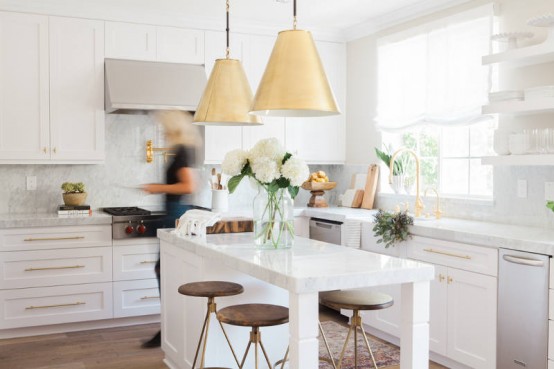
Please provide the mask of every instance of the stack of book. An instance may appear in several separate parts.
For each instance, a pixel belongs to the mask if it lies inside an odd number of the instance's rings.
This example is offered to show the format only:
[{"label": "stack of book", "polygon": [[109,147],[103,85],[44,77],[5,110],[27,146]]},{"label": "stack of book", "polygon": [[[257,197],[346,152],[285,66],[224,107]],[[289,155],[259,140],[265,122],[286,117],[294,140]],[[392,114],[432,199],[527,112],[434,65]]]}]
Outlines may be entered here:
[{"label": "stack of book", "polygon": [[77,215],[86,216],[91,215],[92,211],[90,205],[68,206],[70,205],[62,205],[58,206],[58,212],[57,210],[58,215]]}]

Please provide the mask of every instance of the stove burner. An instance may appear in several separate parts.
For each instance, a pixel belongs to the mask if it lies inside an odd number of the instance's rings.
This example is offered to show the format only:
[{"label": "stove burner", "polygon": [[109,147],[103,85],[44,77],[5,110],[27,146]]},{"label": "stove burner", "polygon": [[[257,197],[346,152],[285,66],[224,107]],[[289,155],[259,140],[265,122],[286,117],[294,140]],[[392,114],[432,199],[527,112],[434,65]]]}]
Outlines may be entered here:
[{"label": "stove burner", "polygon": [[151,214],[151,212],[147,210],[141,208],[135,207],[108,207],[110,208],[105,208],[101,209],[105,212],[113,216],[147,216]]}]

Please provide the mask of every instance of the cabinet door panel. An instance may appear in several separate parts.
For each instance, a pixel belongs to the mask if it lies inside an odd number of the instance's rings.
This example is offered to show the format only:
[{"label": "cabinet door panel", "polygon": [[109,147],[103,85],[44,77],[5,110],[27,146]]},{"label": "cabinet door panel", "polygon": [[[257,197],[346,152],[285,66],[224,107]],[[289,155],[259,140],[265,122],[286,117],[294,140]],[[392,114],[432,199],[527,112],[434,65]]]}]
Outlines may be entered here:
[{"label": "cabinet door panel", "polygon": [[447,351],[447,307],[446,309],[448,295],[447,292],[447,276],[448,270],[445,266],[434,265],[435,269],[435,279],[430,282],[430,319],[429,323],[430,351],[437,353],[441,355],[446,355]]},{"label": "cabinet door panel", "polygon": [[194,30],[190,30],[171,27],[157,27],[156,32],[156,39],[157,61],[168,62],[198,64],[204,64],[204,39],[202,31]]},{"label": "cabinet door panel", "polygon": [[0,12],[0,159],[8,160],[46,160],[50,159],[49,142],[49,117],[48,18],[44,16]]},{"label": "cabinet door panel", "polygon": [[496,317],[497,295],[497,279],[493,277],[451,268],[448,268],[448,275],[451,280],[448,285],[448,345],[447,350],[449,358],[477,369],[490,369],[496,367]]},{"label": "cabinet door panel", "polygon": [[100,161],[104,159],[104,106],[103,102],[104,88],[104,24],[100,21],[50,17],[50,71],[51,131],[52,159],[71,162],[80,161]]},{"label": "cabinet door panel", "polygon": [[106,57],[113,58],[140,60],[156,60],[156,26],[116,22],[106,22],[106,35],[105,39],[106,51]]}]

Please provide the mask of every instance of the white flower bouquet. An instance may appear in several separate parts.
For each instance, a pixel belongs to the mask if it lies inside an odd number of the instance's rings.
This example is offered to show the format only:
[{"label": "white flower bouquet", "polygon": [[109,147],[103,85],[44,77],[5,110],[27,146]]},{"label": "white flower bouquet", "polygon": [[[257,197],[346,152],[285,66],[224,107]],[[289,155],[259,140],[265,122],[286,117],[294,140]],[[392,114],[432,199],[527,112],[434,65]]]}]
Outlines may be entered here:
[{"label": "white flower bouquet", "polygon": [[285,151],[276,138],[270,138],[259,141],[251,150],[247,151],[238,149],[227,153],[222,164],[222,172],[232,177],[228,182],[229,193],[233,193],[244,177],[251,177],[260,186],[260,192],[254,201],[254,223],[255,241],[257,245],[277,248],[291,246],[294,235],[294,229],[292,199],[296,197],[302,184],[309,176],[309,168],[302,160]]}]

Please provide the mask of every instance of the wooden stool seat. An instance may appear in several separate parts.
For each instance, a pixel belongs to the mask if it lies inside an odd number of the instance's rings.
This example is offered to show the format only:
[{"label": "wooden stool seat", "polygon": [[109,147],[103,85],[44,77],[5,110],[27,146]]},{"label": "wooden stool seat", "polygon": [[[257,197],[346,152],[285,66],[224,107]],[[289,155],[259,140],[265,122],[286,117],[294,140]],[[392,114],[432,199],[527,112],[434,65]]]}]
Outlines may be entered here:
[{"label": "wooden stool seat", "polygon": [[346,290],[344,291],[332,291],[320,293],[320,298],[323,303],[339,309],[360,310],[375,310],[384,309],[392,306],[394,302],[393,298],[389,295],[382,293],[357,290]]},{"label": "wooden stool seat", "polygon": [[196,282],[184,284],[178,288],[178,292],[183,295],[199,297],[218,297],[238,295],[244,292],[244,289],[242,285],[236,283],[223,281],[204,281],[200,282]]},{"label": "wooden stool seat", "polygon": [[282,306],[267,304],[243,304],[226,307],[217,312],[217,317],[220,322],[237,326],[260,327],[274,326],[287,323],[289,319],[289,309]]}]

